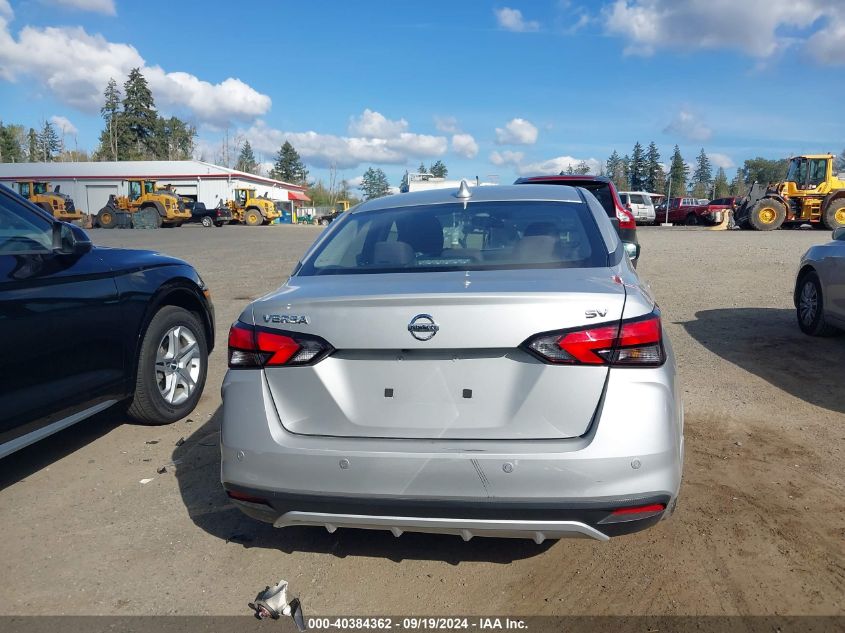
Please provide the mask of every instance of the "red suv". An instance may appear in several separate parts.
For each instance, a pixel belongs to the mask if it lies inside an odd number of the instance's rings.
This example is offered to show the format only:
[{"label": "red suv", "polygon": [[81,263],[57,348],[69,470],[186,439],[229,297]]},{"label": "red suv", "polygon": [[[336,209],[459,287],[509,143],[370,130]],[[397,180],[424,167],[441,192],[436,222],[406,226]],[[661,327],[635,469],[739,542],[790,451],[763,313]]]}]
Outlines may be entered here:
[{"label": "red suv", "polygon": [[636,224],[633,214],[624,207],[612,181],[608,177],[601,176],[560,174],[556,175],[525,177],[517,179],[514,184],[539,184],[566,185],[576,187],[582,187],[592,193],[601,204],[611,219],[619,221],[614,223],[620,238],[623,243],[634,245],[632,249],[626,246],[635,264],[640,251],[636,230]]}]

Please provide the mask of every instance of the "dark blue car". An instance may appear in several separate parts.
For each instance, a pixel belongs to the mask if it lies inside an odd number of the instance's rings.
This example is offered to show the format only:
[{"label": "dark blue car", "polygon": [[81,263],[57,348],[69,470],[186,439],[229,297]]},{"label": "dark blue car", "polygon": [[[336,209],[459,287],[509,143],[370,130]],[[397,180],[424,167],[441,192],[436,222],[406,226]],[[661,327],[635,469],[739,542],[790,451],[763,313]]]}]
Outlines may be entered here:
[{"label": "dark blue car", "polygon": [[149,251],[95,247],[81,228],[57,221],[7,188],[0,185],[0,458],[10,453],[110,407],[123,406],[131,418],[145,424],[168,424],[192,412],[202,393],[214,339],[214,316],[209,291],[193,267],[181,260]]}]

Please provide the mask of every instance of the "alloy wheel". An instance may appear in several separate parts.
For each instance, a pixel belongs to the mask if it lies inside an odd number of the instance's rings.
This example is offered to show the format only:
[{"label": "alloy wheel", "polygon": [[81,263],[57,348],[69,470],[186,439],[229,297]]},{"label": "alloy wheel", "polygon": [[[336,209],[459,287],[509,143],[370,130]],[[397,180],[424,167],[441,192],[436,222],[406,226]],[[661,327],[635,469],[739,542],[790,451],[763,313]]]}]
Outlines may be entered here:
[{"label": "alloy wheel", "polygon": [[808,327],[812,325],[816,317],[818,309],[818,293],[814,283],[810,280],[806,280],[802,286],[799,298],[799,313],[802,323]]},{"label": "alloy wheel", "polygon": [[172,405],[178,405],[187,400],[196,388],[200,374],[202,361],[196,335],[187,326],[179,325],[171,328],[164,334],[156,350],[155,373],[155,379],[160,393],[166,402]]}]

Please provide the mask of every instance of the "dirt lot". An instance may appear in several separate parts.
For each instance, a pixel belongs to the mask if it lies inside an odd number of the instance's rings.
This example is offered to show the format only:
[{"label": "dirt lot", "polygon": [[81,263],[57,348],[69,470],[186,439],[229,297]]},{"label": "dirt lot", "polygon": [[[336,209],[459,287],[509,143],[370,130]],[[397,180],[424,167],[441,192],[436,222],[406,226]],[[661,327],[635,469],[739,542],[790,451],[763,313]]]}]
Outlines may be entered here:
[{"label": "dirt lot", "polygon": [[0,461],[0,553],[6,578],[0,585],[0,614],[238,614],[265,584],[286,578],[300,594],[309,614],[628,614],[632,615],[845,614],[845,399],[841,385],[845,359],[845,338],[813,340],[798,332],[791,303],[793,277],[799,257],[808,246],[829,239],[825,231],[780,231],[770,234],[658,228],[640,230],[643,253],[640,269],[658,297],[675,349],[685,390],[687,454],[681,502],[673,518],[646,532],[602,543],[570,540],[539,546],[531,542],[407,534],[397,539],[388,533],[341,530],[332,535],[317,527],[279,530],[248,520],[231,506],[219,486],[217,436],[227,328],[248,301],[279,285],[319,228],[285,226],[145,231],[91,231],[99,244],[158,249],[187,259],[197,267],[213,291],[218,320],[217,341],[205,394],[192,417],[165,428],[143,428],[105,414]]}]

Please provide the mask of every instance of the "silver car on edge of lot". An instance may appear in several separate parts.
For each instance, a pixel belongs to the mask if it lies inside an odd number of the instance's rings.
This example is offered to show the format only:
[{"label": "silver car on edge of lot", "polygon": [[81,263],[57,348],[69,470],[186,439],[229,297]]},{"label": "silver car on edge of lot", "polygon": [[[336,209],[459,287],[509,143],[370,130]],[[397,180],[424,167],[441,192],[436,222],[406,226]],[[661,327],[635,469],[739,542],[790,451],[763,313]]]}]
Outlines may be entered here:
[{"label": "silver car on edge of lot", "polygon": [[603,207],[587,190],[566,186],[536,185],[468,187],[463,182],[459,190],[436,190],[385,197],[359,205],[327,229],[303,257],[283,287],[249,304],[229,333],[229,369],[223,385],[222,484],[230,497],[244,513],[280,527],[300,525],[381,529],[399,535],[407,531],[532,538],[537,542],[576,535],[601,540],[649,527],[673,511],[681,483],[683,455],[683,411],[673,355],[654,300],[639,279]]},{"label": "silver car on edge of lot", "polygon": [[795,286],[794,297],[799,327],[804,333],[814,336],[829,336],[845,330],[845,227],[835,229],[832,235],[833,241],[811,247],[801,258]]}]

